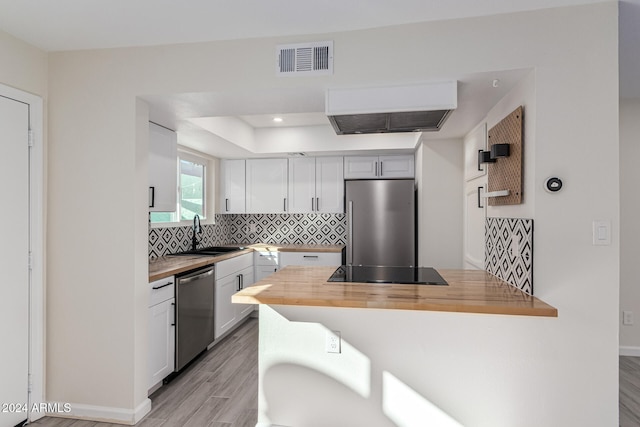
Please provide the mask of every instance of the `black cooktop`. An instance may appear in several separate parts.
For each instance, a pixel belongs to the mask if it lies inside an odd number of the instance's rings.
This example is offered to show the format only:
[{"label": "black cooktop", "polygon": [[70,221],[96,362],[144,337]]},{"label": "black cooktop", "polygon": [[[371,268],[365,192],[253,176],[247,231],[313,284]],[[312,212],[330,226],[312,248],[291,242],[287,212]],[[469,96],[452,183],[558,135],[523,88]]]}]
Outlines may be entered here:
[{"label": "black cooktop", "polygon": [[342,265],[336,270],[328,280],[328,282],[349,282],[390,284],[408,284],[431,285],[449,285],[435,269],[428,267],[409,267],[387,266],[346,266]]}]

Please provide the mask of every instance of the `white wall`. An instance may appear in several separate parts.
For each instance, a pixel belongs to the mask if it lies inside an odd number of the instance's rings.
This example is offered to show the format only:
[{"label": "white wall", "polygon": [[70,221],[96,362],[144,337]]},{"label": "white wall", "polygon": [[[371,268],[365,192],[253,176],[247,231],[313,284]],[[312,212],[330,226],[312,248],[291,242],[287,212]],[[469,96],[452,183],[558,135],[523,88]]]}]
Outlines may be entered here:
[{"label": "white wall", "polygon": [[[617,5],[612,2],[589,6],[403,27],[404,34],[414,40],[438,40],[444,44],[435,64],[428,67],[432,74],[450,68],[478,67],[484,69],[534,67],[535,73],[491,112],[496,121],[521,102],[527,106],[526,133],[525,188],[528,194],[525,205],[492,209],[494,215],[531,217],[535,220],[534,275],[537,296],[559,309],[558,318],[545,318],[278,306],[261,310],[260,403],[259,422],[309,426],[339,424],[378,426],[392,425],[385,399],[384,371],[396,377],[395,388],[403,388],[417,404],[404,410],[420,409],[405,425],[423,425],[427,406],[434,404],[454,420],[445,425],[484,426],[614,426],[618,419],[618,307],[619,249],[617,39]],[[592,246],[592,220],[609,218],[613,225],[612,246]],[[323,351],[324,328],[341,331],[347,349],[344,356],[330,357]],[[542,190],[542,181],[553,173],[565,181],[563,192],[551,195]],[[392,28],[385,34],[388,45],[396,42]],[[386,60],[401,60],[402,49]],[[372,45],[381,40],[372,34],[367,34]]]},{"label": "white wall", "polygon": [[416,179],[418,183],[418,246],[419,265],[443,268],[462,268],[461,256],[463,235],[461,225],[463,221],[463,200],[459,193],[463,185],[463,141],[458,139],[438,140],[429,140],[423,139],[416,154],[416,170],[420,171]]},{"label": "white wall", "polygon": [[[138,131],[145,109],[136,103],[137,95],[235,90],[253,91],[394,82],[444,78],[453,74],[536,67],[535,179],[557,171],[566,177],[567,189],[560,195],[544,195],[536,184],[534,191],[536,230],[536,295],[559,309],[559,318],[551,320],[492,316],[474,323],[464,316],[446,318],[446,330],[435,327],[438,318],[431,316],[400,319],[396,326],[413,319],[442,334],[438,348],[426,346],[420,364],[413,358],[408,364],[421,390],[428,384],[449,391],[448,378],[430,376],[424,367],[439,363],[447,373],[454,366],[482,367],[481,380],[460,378],[456,388],[480,396],[494,412],[463,408],[468,402],[448,396],[449,412],[463,414],[469,425],[512,425],[516,419],[526,425],[615,425],[617,417],[618,273],[618,227],[617,10],[615,1],[594,5],[322,35],[321,39],[334,39],[337,65],[335,75],[306,79],[278,79],[273,72],[273,49],[276,44],[320,39],[319,36],[234,41],[171,46],[51,53],[49,67],[50,113],[48,310],[48,396],[51,400],[133,411],[147,400],[141,380],[146,368],[144,351],[146,272],[147,220],[144,205],[147,185],[143,143]],[[591,219],[608,218],[614,222],[614,246],[591,247]],[[519,391],[525,385],[527,396],[537,396],[526,404],[504,405],[504,386],[515,393]],[[359,340],[376,340],[377,332],[364,331]],[[272,415],[276,423],[278,414],[261,412],[261,421]],[[378,55],[360,55],[374,46]],[[330,396],[332,385],[317,389]],[[362,321],[349,314],[346,319],[355,324]],[[593,194],[600,194],[599,203],[593,204]]]},{"label": "white wall", "polygon": [[[640,169],[637,164],[640,157],[640,99],[623,99],[620,103],[620,246],[620,311],[626,310],[633,311],[636,317],[633,325],[620,325],[620,350],[621,354],[640,356],[640,317],[640,284],[637,272],[638,255],[640,251],[640,193],[637,187],[640,180]],[[621,313],[619,319],[620,323],[622,319]]]},{"label": "white wall", "polygon": [[47,53],[24,42],[4,32],[0,31],[0,58],[2,62],[2,67],[0,67],[0,83],[28,92],[35,94],[45,99],[47,94]]}]

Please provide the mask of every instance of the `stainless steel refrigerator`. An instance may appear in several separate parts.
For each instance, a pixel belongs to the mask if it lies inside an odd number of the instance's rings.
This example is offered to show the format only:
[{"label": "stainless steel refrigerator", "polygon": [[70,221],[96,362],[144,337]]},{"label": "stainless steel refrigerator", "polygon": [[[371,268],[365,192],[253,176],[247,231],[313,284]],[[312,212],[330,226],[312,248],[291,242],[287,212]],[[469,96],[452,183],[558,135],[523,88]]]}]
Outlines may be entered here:
[{"label": "stainless steel refrigerator", "polygon": [[416,222],[415,185],[414,180],[354,180],[345,182],[345,189],[347,216],[347,237],[346,260],[348,265],[417,266],[416,235]]}]

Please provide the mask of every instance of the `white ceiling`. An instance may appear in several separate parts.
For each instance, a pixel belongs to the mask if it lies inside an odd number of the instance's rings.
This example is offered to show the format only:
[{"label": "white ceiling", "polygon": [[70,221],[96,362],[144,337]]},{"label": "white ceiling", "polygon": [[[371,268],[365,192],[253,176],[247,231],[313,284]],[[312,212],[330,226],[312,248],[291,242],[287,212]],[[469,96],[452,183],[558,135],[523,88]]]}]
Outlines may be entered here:
[{"label": "white ceiling", "polygon": [[[298,0],[184,0],[180,1],[170,0],[0,0],[0,29],[47,51],[54,51],[154,45],[345,31],[417,22],[497,14],[598,2],[603,0],[366,0],[327,1],[311,3]],[[219,93],[215,94],[184,94],[167,97],[148,97],[152,115],[165,123],[172,123],[185,135],[205,140],[210,136],[187,119],[191,117],[236,116],[253,127],[311,125],[327,121],[322,114],[286,115],[295,112],[323,112],[324,94]],[[525,72],[516,71],[502,75],[446,76],[461,80],[459,91],[459,106],[437,137],[460,137],[452,129],[468,131]],[[620,92],[622,97],[640,97],[640,0],[620,0]],[[270,120],[276,114],[284,113],[287,122],[277,125]],[[225,105],[225,111],[211,110],[213,98],[226,100],[215,105]],[[486,84],[494,78],[501,78],[504,83],[496,90]],[[248,154],[230,145],[227,151],[228,156]]]}]

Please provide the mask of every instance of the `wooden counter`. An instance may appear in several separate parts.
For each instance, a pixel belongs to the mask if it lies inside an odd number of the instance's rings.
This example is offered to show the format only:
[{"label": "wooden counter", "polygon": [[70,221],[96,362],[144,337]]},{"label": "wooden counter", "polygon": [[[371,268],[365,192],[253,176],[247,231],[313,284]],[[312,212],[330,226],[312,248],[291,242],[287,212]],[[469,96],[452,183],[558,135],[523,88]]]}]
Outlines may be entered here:
[{"label": "wooden counter", "polygon": [[185,255],[171,255],[159,258],[149,262],[149,282],[164,278],[187,271],[212,264],[241,255],[255,251],[300,252],[341,252],[345,245],[297,245],[293,244],[281,245],[264,244],[243,245],[242,246],[247,248],[245,250],[217,256]]},{"label": "wooden counter", "polygon": [[326,282],[336,267],[312,267],[288,266],[265,279],[233,295],[232,302],[277,305],[285,305],[390,309],[437,311],[536,316],[557,317],[557,309],[534,297],[523,292],[490,274],[481,270],[437,270],[448,283],[448,286],[351,283]]}]

